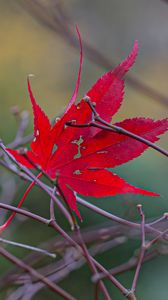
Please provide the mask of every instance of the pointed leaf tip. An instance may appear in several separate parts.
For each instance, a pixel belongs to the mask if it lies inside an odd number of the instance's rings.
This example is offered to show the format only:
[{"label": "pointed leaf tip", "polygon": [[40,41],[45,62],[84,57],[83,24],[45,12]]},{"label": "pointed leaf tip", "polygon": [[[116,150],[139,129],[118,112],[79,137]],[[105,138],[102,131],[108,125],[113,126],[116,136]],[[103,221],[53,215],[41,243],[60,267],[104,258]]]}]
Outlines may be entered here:
[{"label": "pointed leaf tip", "polygon": [[31,73],[27,75],[27,77],[28,79],[32,77],[35,77],[35,75]]},{"label": "pointed leaf tip", "polygon": [[138,40],[135,40],[134,43],[133,48],[136,54],[138,54],[139,47],[139,43]]},{"label": "pointed leaf tip", "polygon": [[139,44],[138,45],[138,40],[136,40],[135,39],[134,44],[131,51],[125,60],[123,60],[123,62],[116,67],[114,71],[117,76],[122,77],[126,74],[133,65],[135,62],[136,58],[138,54]]},{"label": "pointed leaf tip", "polygon": [[78,26],[77,24],[76,26],[76,30],[78,37],[80,49],[80,58],[78,74],[76,83],[74,91],[67,107],[65,111],[66,114],[67,112],[75,102],[78,94],[80,83],[81,78],[82,64],[83,60],[83,56],[82,41],[80,33]]},{"label": "pointed leaf tip", "polygon": [[27,85],[30,98],[31,101],[33,106],[36,105],[36,102],[32,91],[30,81],[30,77],[34,77],[32,75],[34,74],[29,74],[27,77]]},{"label": "pointed leaf tip", "polygon": [[35,153],[36,157],[36,163],[42,166],[42,168],[45,168],[47,162],[49,157],[50,157],[53,145],[53,143],[49,138],[50,131],[51,127],[50,122],[47,116],[41,108],[37,103],[33,94],[31,87],[29,78],[27,78],[27,82],[29,95],[32,105],[34,118],[34,139],[32,143],[31,144],[32,153]]}]

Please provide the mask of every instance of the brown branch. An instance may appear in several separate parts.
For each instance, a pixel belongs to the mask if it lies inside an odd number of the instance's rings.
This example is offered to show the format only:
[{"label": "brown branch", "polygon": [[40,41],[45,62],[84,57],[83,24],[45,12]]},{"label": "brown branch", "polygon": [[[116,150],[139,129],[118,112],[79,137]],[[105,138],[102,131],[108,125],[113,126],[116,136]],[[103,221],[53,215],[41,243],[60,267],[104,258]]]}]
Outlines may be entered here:
[{"label": "brown branch", "polygon": [[[39,272],[45,276],[47,276],[50,280],[55,282],[57,283],[59,282],[67,276],[73,271],[76,270],[84,265],[86,261],[83,257],[78,256],[78,260],[75,253],[73,254],[75,255],[69,255],[71,249],[66,252],[65,253],[64,258],[54,264],[53,263],[50,265],[43,268],[40,268]],[[31,292],[31,296],[34,296],[38,291],[44,287],[44,285],[33,278],[29,276],[23,275],[16,275],[10,278],[12,283],[22,284],[26,285]],[[89,253],[93,256],[94,256],[99,253],[99,254],[118,245],[118,240],[117,238],[115,243],[115,240],[114,240],[100,244],[94,246],[89,249]],[[13,300],[14,295],[12,293],[11,296],[8,300]],[[19,291],[24,293],[25,295],[25,291],[23,288],[23,291]]]},{"label": "brown branch", "polygon": [[[9,157],[16,165],[26,173],[31,180],[36,182],[37,185],[49,195],[60,209],[67,219],[68,219],[72,227],[72,222],[71,218],[69,214],[65,208],[58,199],[54,196],[52,191],[53,189],[49,187],[42,182],[38,179],[36,177],[31,171],[22,165],[7,151],[5,146],[1,140],[0,141],[0,147]],[[77,197],[77,201],[81,204],[95,212],[109,219],[119,223],[123,225],[130,226],[136,228],[140,228],[140,224],[139,224],[132,222],[126,220],[116,216],[101,209],[79,197]],[[162,232],[152,227],[147,224],[146,226],[148,231],[158,234]],[[167,234],[163,237],[168,240],[168,238]]]},{"label": "brown branch", "polygon": [[[62,6],[60,1],[54,1],[54,6],[52,1],[48,1],[46,6],[42,1],[32,0],[26,1],[21,0],[19,3],[23,9],[27,12],[38,22],[47,28],[55,34],[57,34],[72,46],[76,49],[78,49],[78,42],[73,30],[70,29],[74,27],[73,22],[65,10]],[[131,75],[127,75],[127,80],[128,84],[137,91],[151,98],[164,105],[168,106],[168,97],[159,92],[153,88],[150,87],[143,82],[139,80]],[[115,62],[109,60],[98,50],[83,40],[84,51],[84,55],[93,63],[97,65],[106,69],[113,69],[115,65]]]},{"label": "brown branch", "polygon": [[102,119],[97,112],[90,98],[91,97],[86,96],[84,99],[88,104],[90,108],[93,113],[93,119],[89,123],[83,124],[76,124],[72,121],[70,122],[66,122],[66,125],[74,127],[94,127],[99,128],[103,130],[114,132],[130,137],[138,141],[143,143],[164,155],[168,157],[168,151],[162,148],[148,140],[123,128],[109,123]]},{"label": "brown branch", "polygon": [[[111,275],[109,271],[108,271],[101,265],[92,257],[89,256],[89,257],[94,265],[102,272],[106,275],[106,277],[110,279],[113,284],[129,299],[136,299],[132,289],[131,288],[131,292],[130,292],[122,285],[120,283],[115,277]],[[86,254],[83,248],[78,246],[80,245],[65,233],[62,228],[61,229],[55,221],[51,219],[50,221],[45,219],[45,224],[47,224],[53,228],[61,234],[70,244],[78,249],[80,249],[81,253],[86,257]],[[116,221],[116,220],[123,223],[124,225],[128,225],[127,223],[131,224],[131,226],[136,227],[141,227],[142,230],[142,224],[143,224],[143,228],[147,227],[148,230],[157,233],[159,233],[159,237],[158,235],[157,240],[161,237],[166,236],[166,232],[162,233],[148,225],[146,225],[142,221],[141,225],[122,219],[119,218],[110,214],[109,215],[108,217]],[[137,269],[135,273],[136,275],[133,282],[133,287],[136,286],[137,279],[139,275],[139,271],[143,260],[143,258],[141,258],[139,263],[138,264]],[[43,185],[40,180],[39,183],[36,179],[36,183],[42,188],[50,195],[51,195],[53,200],[53,196],[52,192],[48,193],[49,190],[50,192],[50,188],[45,185]],[[26,168],[24,168],[25,173],[33,180],[34,180],[34,175]],[[21,166],[17,163],[13,157],[9,155],[9,156],[17,165],[23,169],[23,166]],[[6,149],[2,142],[0,144],[1,147],[5,152],[7,155]],[[35,215],[32,216],[31,214],[28,216],[34,218]],[[97,208],[95,209],[94,207],[94,211],[96,212]],[[43,223],[42,219],[39,221]],[[37,220],[36,216],[34,220]],[[100,210],[101,212],[102,214],[102,210]],[[106,216],[106,211],[105,214]]]},{"label": "brown branch", "polygon": [[1,255],[11,262],[16,265],[23,270],[29,273],[33,276],[34,276],[44,283],[48,288],[52,290],[57,294],[58,294],[62,297],[67,300],[75,300],[75,298],[68,293],[66,292],[61,288],[52,282],[47,278],[46,278],[42,275],[39,273],[34,269],[26,264],[21,260],[17,258],[6,250],[4,248],[0,247],[0,255]]},{"label": "brown branch", "polygon": [[0,243],[5,244],[11,245],[17,247],[24,248],[22,249],[26,249],[37,252],[39,253],[37,254],[41,253],[42,255],[46,255],[53,258],[56,258],[56,255],[53,253],[48,252],[47,250],[41,249],[42,248],[32,246],[27,244],[19,243],[21,242],[16,242],[2,238],[0,236]]},{"label": "brown branch", "polygon": [[[44,224],[46,224],[51,227],[63,237],[69,244],[78,249],[81,253],[81,254],[85,256],[85,254],[83,250],[78,243],[69,236],[55,221],[56,220],[48,220],[46,218]],[[127,295],[128,294],[128,290],[112,275],[99,263],[92,257],[90,257],[90,258],[97,268],[106,275],[109,280],[120,290],[123,295]],[[33,214],[33,217],[29,211],[29,215],[30,219],[31,217],[35,220],[42,222],[42,220],[38,215],[36,219],[35,214]],[[17,209],[19,213],[19,211],[21,209]],[[131,300],[131,298],[127,298],[129,299]]]},{"label": "brown branch", "polygon": [[[91,257],[83,240],[82,237],[79,227],[75,218],[73,218],[73,214],[71,213],[71,209],[69,208],[70,210],[71,216],[74,221],[74,228],[77,235],[77,237],[79,240],[79,245],[80,245],[84,255],[87,261],[88,265],[93,273],[94,274],[98,274],[97,269],[94,263],[91,258]],[[99,284],[99,285],[102,292],[106,300],[110,300],[111,299],[103,282],[101,280]],[[56,225],[54,210],[54,203],[51,197],[50,204],[50,220],[52,220]],[[56,185],[57,188],[60,194],[68,207],[69,207],[67,202],[65,197],[62,191],[59,187],[59,185]],[[97,296],[95,300],[98,300]],[[54,192],[56,191],[55,189]]]},{"label": "brown branch", "polygon": [[[145,257],[145,251],[150,247],[164,235],[167,230],[165,231],[150,242],[146,245],[145,238],[145,218],[144,214],[142,210],[142,205],[137,205],[138,209],[141,216],[141,246],[140,253],[138,259],[138,261],[135,257],[131,259],[126,263],[122,264],[122,265],[112,269],[108,271],[112,274],[116,274],[121,273],[130,269],[136,266],[135,274],[133,280],[132,286],[130,291],[128,291],[127,297],[132,297],[129,299],[136,299],[135,292],[140,271],[142,264],[146,261],[153,258],[158,254],[157,250],[152,252]],[[99,274],[91,279],[94,281],[92,282],[96,282],[101,279],[105,278],[105,274]]]},{"label": "brown branch", "polygon": [[[77,197],[77,202],[98,214],[99,214],[104,217],[108,219],[116,222],[125,226],[130,226],[128,227],[140,229],[141,228],[141,224],[133,222],[127,220],[114,215],[94,205],[83,199],[78,196]],[[146,231],[157,235],[162,233],[162,232],[155,228],[149,225],[150,223],[149,224],[145,224],[145,229]],[[165,234],[165,235],[161,237],[164,238],[166,240],[168,240],[168,235]]]},{"label": "brown branch", "polygon": [[0,204],[0,208],[23,215],[29,218],[46,225],[49,225],[50,221],[50,220],[47,219],[40,216],[29,211],[24,210],[24,209],[13,207],[13,206],[1,203]]},{"label": "brown branch", "polygon": [[[73,246],[78,248],[79,246],[76,242],[63,231],[57,224],[53,224],[53,222],[56,223],[53,220],[49,222],[49,220],[44,219],[44,224],[46,224],[56,229],[68,242],[69,243]],[[35,220],[39,221],[43,223],[41,217],[35,215],[29,212],[23,211],[25,210],[17,209],[19,214],[20,213],[25,215],[29,214],[29,217],[34,219]],[[95,263],[100,270],[103,271],[104,276],[108,277],[110,280],[114,280],[114,278],[109,276],[109,272],[104,269],[99,263],[95,261]],[[129,299],[133,299],[131,293],[129,296]],[[129,291],[124,290],[127,295]],[[114,283],[115,284],[116,284],[115,280]],[[11,210],[11,207],[10,208]],[[118,285],[118,282],[117,283]]]},{"label": "brown branch", "polygon": [[[92,257],[88,250],[86,245],[83,240],[79,227],[76,226],[75,231],[76,229],[77,236],[79,240],[79,244],[83,250],[83,252],[87,261],[88,265],[93,273],[95,275],[99,274],[98,273],[97,269],[92,259]],[[100,280],[98,284],[96,284],[95,293],[95,300],[98,300],[98,291],[97,287],[99,287],[101,290],[103,295],[106,300],[111,300],[111,299],[103,282]]]},{"label": "brown branch", "polygon": [[161,239],[162,239],[163,236],[168,233],[168,229],[165,230],[157,236],[152,240],[147,243],[146,244],[146,249],[149,249],[150,248],[155,244]]},{"label": "brown branch", "polygon": [[133,293],[135,293],[138,280],[140,271],[144,257],[146,249],[145,238],[145,216],[142,209],[142,205],[138,204],[140,205],[137,205],[138,210],[141,217],[141,247],[138,261],[135,273],[132,284],[131,291]]},{"label": "brown branch", "polygon": [[[128,261],[118,266],[114,267],[110,269],[109,268],[109,272],[113,275],[116,275],[121,274],[134,268],[137,266],[137,257],[136,255],[132,257],[128,260]],[[148,261],[153,259],[158,255],[160,254],[158,250],[154,250],[146,255],[145,256],[142,262],[142,264],[143,264]],[[92,278],[93,282],[95,282],[106,277],[103,273],[99,273],[97,276],[93,277]]]},{"label": "brown branch", "polygon": [[[129,239],[124,235],[127,235],[132,238],[136,238],[138,231],[132,229],[129,231],[124,228],[125,227],[120,225],[116,225],[110,226],[109,223],[107,227],[107,225],[100,228],[90,228],[82,232],[82,236],[86,244],[87,243],[96,243],[95,247],[93,245],[93,249],[90,250],[93,256],[97,250],[101,251],[102,247],[106,249],[108,247],[114,247],[118,245],[122,244]],[[56,238],[56,239],[50,241],[41,245],[41,247],[48,249],[50,251],[62,252],[64,248],[64,252],[68,245],[64,240]],[[12,283],[18,275],[16,276],[17,271],[14,267],[11,274],[11,271],[7,273],[7,274],[0,278],[0,288],[9,281],[11,277]],[[23,260],[32,264],[36,263],[40,260],[42,256],[38,255],[38,256],[33,252],[30,256],[30,253],[27,258]],[[121,272],[127,270],[132,267],[135,267],[137,263],[137,258],[135,257],[122,267],[121,265]],[[120,273],[120,266],[118,270],[117,266],[116,268],[108,271],[114,275]],[[78,242],[77,236],[73,233],[68,233],[74,240]],[[100,241],[105,241],[112,238],[112,240],[101,244]],[[147,257],[143,260],[146,261]],[[150,255],[149,259],[152,258]],[[157,252],[159,255],[159,250]],[[155,254],[156,257],[156,252]]]},{"label": "brown branch", "polygon": [[[120,245],[127,241],[127,237],[123,236],[123,232],[125,232],[124,227],[123,227],[119,225],[114,225],[112,226],[108,224],[108,227],[107,225],[103,225],[99,228],[95,227],[86,229],[82,231],[82,235],[85,242],[85,243],[89,244],[92,243],[96,243],[96,244],[95,248],[91,249],[92,255],[96,254],[98,250],[99,251],[102,251],[102,247],[104,249],[110,249],[107,247],[114,247],[118,245]],[[40,246],[50,251],[61,253],[66,250],[69,245],[66,241],[59,237],[57,237],[49,241],[41,244]],[[8,284],[18,278],[17,269],[18,268],[13,268],[13,269],[7,272],[7,273],[0,277],[0,289],[7,284]],[[30,253],[27,257],[23,259],[25,263],[33,264],[37,264],[42,259],[42,255],[38,255],[34,253]],[[74,232],[70,232],[69,234],[74,240],[78,242],[76,234]],[[137,235],[137,231],[135,230],[134,232],[131,228],[131,237],[133,235],[132,234]],[[112,241],[110,241],[110,245],[105,243],[108,239],[112,238]],[[22,210],[17,213],[23,213],[24,215],[24,210]],[[15,208],[11,206],[11,209],[15,209]],[[48,222],[45,223],[48,224]]]},{"label": "brown branch", "polygon": [[71,226],[73,225],[71,217],[69,213],[66,209],[57,198],[53,195],[52,191],[51,191],[38,179],[36,177],[31,171],[16,160],[13,156],[13,155],[8,152],[5,146],[2,141],[1,139],[0,142],[0,147],[9,158],[22,170],[41,188],[50,196],[59,208],[64,215],[66,219],[67,219]]},{"label": "brown branch", "polygon": [[13,142],[9,144],[9,148],[15,148],[22,143],[24,136],[24,134],[29,122],[29,115],[27,111],[21,111],[23,112],[19,113],[19,124],[15,139],[14,140]]},{"label": "brown branch", "polygon": [[[26,144],[32,140],[33,139],[33,135],[32,134],[25,136],[24,135],[26,129],[28,125],[29,120],[29,116],[27,111],[22,111],[21,113],[17,112],[16,116],[19,122],[18,127],[15,138],[14,139],[11,143],[8,144],[8,148],[14,149],[20,146],[22,146]],[[2,157],[3,153],[4,152],[0,151],[0,158]]]}]

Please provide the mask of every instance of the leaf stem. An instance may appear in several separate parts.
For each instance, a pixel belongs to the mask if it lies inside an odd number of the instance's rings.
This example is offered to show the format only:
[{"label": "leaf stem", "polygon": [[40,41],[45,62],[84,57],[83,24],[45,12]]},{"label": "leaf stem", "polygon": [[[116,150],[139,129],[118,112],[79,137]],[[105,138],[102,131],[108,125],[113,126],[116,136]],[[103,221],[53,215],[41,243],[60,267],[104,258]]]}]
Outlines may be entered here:
[{"label": "leaf stem", "polygon": [[164,155],[167,157],[168,157],[168,151],[155,144],[148,140],[123,128],[109,123],[102,119],[97,112],[92,102],[91,101],[90,97],[86,96],[84,99],[88,104],[90,108],[93,113],[93,120],[86,124],[76,124],[72,122],[69,122],[65,123],[69,126],[76,127],[94,127],[109,131],[116,132],[116,133],[131,137],[132,138],[138,141],[143,143]]},{"label": "leaf stem", "polygon": [[[53,195],[52,188],[47,185],[36,178],[32,172],[25,167],[18,163],[15,159],[11,154],[7,152],[6,148],[2,142],[1,140],[0,142],[0,146],[11,159],[15,164],[19,166],[19,168],[22,168],[25,173],[26,175],[25,179],[27,179],[31,181],[36,181],[36,184],[49,195],[60,209],[65,215],[66,219],[67,217],[71,226],[73,225],[71,217],[66,209],[57,198]],[[105,217],[116,222],[121,223],[119,224],[125,225],[139,229],[141,225],[137,223],[126,220],[116,216],[86,201],[78,196],[77,195],[77,200],[80,204]],[[158,229],[151,227],[150,223],[145,225],[146,230],[149,232],[157,234],[161,234],[161,231],[157,230]],[[168,235],[165,235],[163,239],[168,240]],[[21,176],[21,174],[19,173],[15,173],[19,176]],[[2,204],[0,202],[0,208]]]},{"label": "leaf stem", "polygon": [[8,152],[5,146],[2,141],[1,139],[0,142],[0,147],[14,163],[30,177],[34,182],[50,196],[59,208],[64,215],[66,219],[67,219],[71,226],[73,225],[71,217],[69,213],[66,209],[57,198],[53,195],[52,191],[45,186],[47,185],[45,185],[37,178],[36,177],[30,170],[21,164],[14,158],[12,154]]},{"label": "leaf stem", "polygon": [[[28,194],[35,184],[35,180],[34,182],[33,180],[25,192],[18,205],[17,208],[20,208],[25,200]],[[16,211],[15,213],[14,211],[4,224],[0,226],[0,232],[1,232],[7,228],[15,216],[16,215]],[[39,173],[36,178],[39,179],[42,175],[42,173]]]}]

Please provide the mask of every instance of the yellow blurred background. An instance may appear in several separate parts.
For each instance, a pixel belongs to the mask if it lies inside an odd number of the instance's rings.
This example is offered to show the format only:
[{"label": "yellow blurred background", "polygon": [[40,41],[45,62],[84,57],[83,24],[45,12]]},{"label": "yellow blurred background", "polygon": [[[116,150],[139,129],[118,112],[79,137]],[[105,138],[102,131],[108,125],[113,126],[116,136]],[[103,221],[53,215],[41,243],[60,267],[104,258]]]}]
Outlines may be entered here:
[{"label": "yellow blurred background", "polygon": [[[28,74],[36,75],[31,80],[34,93],[38,102],[51,119],[62,112],[71,96],[76,80],[79,62],[79,51],[73,48],[66,39],[51,30],[28,13],[24,6],[19,4],[25,1],[0,1],[0,132],[0,136],[6,144],[14,139],[17,128],[17,123],[11,112],[11,107],[17,106],[22,110],[28,110],[30,114],[30,124],[26,132],[31,133],[33,126],[33,119],[31,107],[27,92],[26,81]],[[135,65],[130,74],[159,92],[168,97],[168,4],[158,0],[141,1],[135,0],[92,0],[70,0],[61,2],[63,11],[71,18],[72,29],[75,34],[75,24],[78,24],[83,39],[99,51],[108,59],[118,63],[128,55],[135,39],[139,41],[139,54]],[[112,200],[101,200],[96,203],[102,207],[117,214],[123,216],[128,209],[127,204],[132,206],[133,215],[136,219],[136,204],[140,202],[144,205],[146,216],[150,218],[156,217],[168,210],[167,187],[167,181],[168,175],[166,158],[153,150],[149,149],[143,156],[125,166],[119,168],[115,171],[130,182],[140,186],[160,193],[161,197],[156,199],[136,197],[119,197]],[[160,257],[144,266],[138,289],[139,299],[148,300],[167,300],[167,269],[168,265],[166,257]],[[139,116],[153,117],[157,119],[167,117],[167,105],[150,97],[131,87],[130,83],[126,83],[126,89],[125,100],[121,109],[114,119],[118,121],[128,117]],[[84,61],[81,84],[78,100],[107,69],[95,64],[84,56]],[[26,241],[39,241],[49,234],[48,230],[41,233],[41,227],[34,229],[33,235],[29,235],[33,227],[29,223],[21,228],[13,236]],[[80,287],[85,284],[90,288],[85,268],[78,286],[74,286],[76,279],[74,274],[69,281],[64,280],[62,285],[70,288],[73,284],[73,290],[78,296],[78,300],[84,300],[83,296],[80,291]],[[42,203],[40,208],[34,200],[35,191],[30,200],[29,208],[44,213],[48,202]],[[101,218],[95,217],[89,212],[82,227],[102,222]],[[128,271],[121,279],[129,284],[132,273]],[[163,147],[168,147],[166,134],[158,143]],[[131,253],[135,247],[134,243],[125,248],[125,252]],[[124,255],[120,251],[113,253],[117,261]],[[102,257],[102,261],[111,265],[110,254],[106,257]],[[47,292],[37,295],[34,299],[46,299]],[[26,187],[18,181],[18,186],[23,188],[17,193],[18,197]],[[115,299],[119,300],[124,298],[114,290]],[[0,299],[4,300],[5,294],[0,292]],[[55,299],[51,293],[50,299]]]}]

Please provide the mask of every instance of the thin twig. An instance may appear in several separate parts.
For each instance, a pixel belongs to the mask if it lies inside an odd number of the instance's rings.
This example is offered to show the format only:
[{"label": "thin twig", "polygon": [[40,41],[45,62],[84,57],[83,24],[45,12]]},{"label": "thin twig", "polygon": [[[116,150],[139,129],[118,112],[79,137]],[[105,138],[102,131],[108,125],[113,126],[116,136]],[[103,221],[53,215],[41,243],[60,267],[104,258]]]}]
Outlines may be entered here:
[{"label": "thin twig", "polygon": [[142,209],[142,205],[138,204],[140,205],[137,205],[138,210],[141,217],[141,246],[140,253],[136,269],[135,274],[133,280],[131,289],[132,293],[136,293],[135,292],[140,271],[144,257],[146,249],[145,238],[145,216]]},{"label": "thin twig", "polygon": [[6,250],[1,247],[0,248],[0,255],[1,255],[11,262],[16,265],[23,270],[24,270],[29,273],[33,276],[34,276],[44,283],[48,288],[52,290],[57,294],[58,294],[64,298],[64,299],[69,300],[76,300],[75,298],[58,286],[52,282],[47,278],[46,278],[42,275],[39,273],[34,269],[26,264],[21,260],[17,258]]},{"label": "thin twig", "polygon": [[0,242],[3,243],[18,247],[34,251],[42,254],[45,255],[49,256],[53,258],[56,258],[56,254],[48,252],[49,251],[36,247],[25,244],[12,241],[4,239],[5,238],[0,238]]},{"label": "thin twig", "polygon": [[165,230],[157,236],[152,240],[147,243],[146,244],[146,249],[149,249],[151,247],[161,239],[164,235],[168,233],[168,229]]},{"label": "thin twig", "polygon": [[[11,208],[11,206],[8,206],[11,211],[13,209],[19,211],[17,212],[25,215],[29,214],[29,217],[42,223],[48,225],[53,228],[61,234],[68,242],[71,245],[83,252],[83,251],[75,241],[53,220],[48,220],[43,218],[39,216],[23,210],[14,208]],[[119,288],[124,295],[127,295],[128,299],[135,299],[131,293],[121,285],[120,284],[110,273],[110,272],[105,269],[105,268],[92,258],[91,258],[94,262],[101,272],[103,272],[104,276],[110,279],[113,283],[115,285]]]},{"label": "thin twig", "polygon": [[[110,269],[109,270],[110,274],[115,275],[120,274],[124,272],[128,271],[137,266],[137,255],[132,257],[128,260],[128,261],[118,266],[114,267]],[[150,253],[149,253],[145,256],[143,261],[142,264],[143,264],[148,261],[156,257],[159,253],[159,251],[157,250],[155,250]],[[103,273],[99,273],[97,276],[93,276],[92,278],[93,282],[97,282],[97,281],[106,277]]]},{"label": "thin twig", "polygon": [[[54,264],[52,264],[52,268],[51,270],[51,265],[46,267],[49,271],[49,273],[45,272],[45,267],[44,269],[40,269],[40,273],[41,273],[46,276],[52,281],[56,282],[57,283],[59,282],[67,276],[73,271],[83,266],[83,265],[86,261],[83,257],[76,259],[76,255],[72,256],[74,255],[69,256],[68,254],[68,261],[67,263],[66,258],[64,258],[55,264],[54,268]],[[17,281],[19,284],[23,284],[27,286],[28,286],[27,292],[28,292],[30,297],[33,297],[38,291],[44,287],[44,284],[40,282],[36,281],[37,282],[33,283],[33,278],[29,276],[29,278],[27,278],[19,276]],[[101,245],[96,245],[92,247],[89,249],[89,253],[93,256],[94,256],[99,253],[99,254],[111,248],[110,244],[107,242],[109,244],[104,243]],[[21,290],[19,294],[22,293],[23,295],[25,294],[25,290]],[[13,280],[11,277],[12,283],[18,278],[13,277]],[[13,300],[12,295],[8,300]],[[52,273],[52,271],[53,270],[56,272]],[[21,281],[20,278],[24,278]],[[27,298],[23,299],[27,300],[31,298],[26,299]],[[111,243],[112,246],[114,244],[112,243]],[[58,266],[57,268],[56,266],[57,264]]]},{"label": "thin twig", "polygon": [[8,152],[5,146],[1,140],[0,141],[0,147],[14,163],[30,177],[33,181],[49,195],[53,200],[59,208],[66,218],[72,227],[73,223],[71,217],[69,213],[66,209],[61,203],[53,194],[46,186],[42,184],[40,180],[36,178],[36,177],[31,171],[16,160],[13,156],[13,155]]},{"label": "thin twig", "polygon": [[[104,273],[107,277],[120,291],[123,295],[128,295],[128,291],[129,292],[116,278],[112,275],[96,260],[92,257],[89,258],[94,262],[94,263],[99,270]],[[65,239],[73,246],[81,251],[81,252],[85,257],[85,254],[79,245],[79,244],[70,237],[55,221],[51,221],[49,225],[50,226],[56,230],[56,231],[60,233],[61,236]],[[129,295],[128,298],[129,300],[133,300],[132,295]]]},{"label": "thin twig", "polygon": [[[82,236],[78,225],[76,219],[73,218],[73,214],[72,213],[72,218],[74,221],[74,227],[76,234],[77,232],[77,236],[79,239],[79,243],[82,249],[89,266],[90,266],[91,270],[92,270],[93,274],[97,274],[97,270],[94,264],[90,258],[90,254],[89,254],[86,246],[82,238]],[[111,299],[103,282],[101,280],[99,285],[102,292],[106,300],[110,300]],[[50,207],[50,218],[55,224],[55,217],[54,210],[53,201],[51,198]],[[59,185],[56,185],[57,188],[60,194],[63,198],[63,199],[68,207],[69,207],[65,197]],[[56,189],[56,187],[54,191],[55,193]],[[98,297],[97,299],[94,300],[98,300]]]},{"label": "thin twig", "polygon": [[[127,220],[114,215],[92,204],[78,196],[77,197],[77,202],[98,214],[108,219],[123,225],[126,226],[130,226],[128,227],[140,229],[141,228],[141,224],[133,222]],[[152,234],[158,235],[162,233],[161,231],[153,227],[148,224],[145,224],[145,229],[149,232],[154,233]],[[168,235],[165,234],[164,237],[165,240],[168,240]]]},{"label": "thin twig", "polygon": [[153,226],[165,220],[168,220],[168,213],[164,213],[162,217],[158,218],[155,220],[149,223],[150,226]]},{"label": "thin twig", "polygon": [[[26,214],[29,213],[29,217],[41,222],[42,223],[46,224],[51,227],[58,232],[59,232],[62,237],[70,243],[70,245],[71,245],[76,248],[85,256],[85,254],[82,249],[77,242],[70,237],[55,221],[56,220],[48,220],[43,218],[43,221],[42,218],[40,216],[33,214],[29,212],[24,212],[24,215],[28,215]],[[91,256],[91,259],[99,270],[104,273],[111,282],[125,295],[128,293],[128,290],[113,276],[99,263],[93,258]],[[13,210],[16,211],[16,210],[22,214],[23,212],[23,210],[14,208],[16,209]],[[11,211],[11,206],[8,205],[8,208],[9,206]],[[4,207],[5,209],[5,205],[3,205]],[[0,205],[1,207],[1,203]],[[131,300],[131,298],[129,299]]]},{"label": "thin twig", "polygon": [[86,124],[76,124],[73,122],[67,122],[66,125],[74,127],[94,127],[99,128],[103,130],[109,131],[124,135],[132,138],[147,145],[147,146],[152,148],[157,151],[168,157],[168,151],[164,149],[163,149],[157,145],[146,139],[123,128],[109,123],[102,119],[97,112],[92,102],[91,101],[90,97],[86,96],[85,99],[85,100],[88,104],[90,108],[93,113],[93,120]]},{"label": "thin twig", "polygon": [[[25,200],[28,194],[31,190],[35,184],[35,181],[32,181],[30,185],[28,187],[20,201],[17,207],[20,208]],[[0,232],[7,228],[15,216],[16,213],[14,211],[10,216],[5,222],[5,223],[0,226]],[[39,173],[36,178],[39,179],[42,175],[42,173]]]},{"label": "thin twig", "polygon": [[[75,230],[79,239],[79,243],[82,249],[88,264],[90,268],[94,275],[97,275],[98,273],[97,269],[92,259],[90,258],[92,258],[91,254],[89,254],[88,250],[85,243],[84,242],[81,234],[80,229],[77,225],[75,228]],[[95,296],[95,300],[98,300],[98,291],[97,287],[99,286],[103,294],[105,299],[107,300],[111,300],[111,299],[103,282],[100,280],[98,284],[98,286],[96,283]]]},{"label": "thin twig", "polygon": [[[46,1],[45,3],[33,0],[27,1],[19,1],[19,3],[24,9],[27,12],[38,22],[56,34],[60,35],[67,42],[76,49],[78,49],[78,42],[73,30],[70,30],[74,27],[73,25],[73,21],[61,5],[60,1],[56,2],[53,8],[53,1],[48,1],[46,7]],[[137,91],[155,100],[164,105],[168,106],[168,97],[159,92],[153,88],[148,86],[148,85],[131,75],[127,75],[127,80],[128,84]],[[85,41],[83,41],[84,51],[84,55],[93,63],[106,69],[113,69],[116,64],[112,61],[108,60],[101,52],[89,44]]]},{"label": "thin twig", "polygon": [[[54,202],[52,198],[50,200],[50,219],[54,219],[53,220],[55,219],[54,206]],[[53,190],[53,195],[55,195],[56,189],[56,187],[54,187]]]},{"label": "thin twig", "polygon": [[29,211],[24,210],[24,209],[13,207],[13,206],[2,203],[0,203],[0,208],[14,212],[25,216],[29,218],[39,222],[46,225],[49,225],[50,220],[42,217]]},{"label": "thin twig", "polygon": [[[59,207],[68,219],[72,227],[72,224],[73,226],[72,220],[69,214],[65,208],[53,194],[52,189],[42,182],[36,178],[32,172],[15,160],[15,159],[11,154],[7,152],[6,148],[2,142],[1,140],[0,142],[0,146],[15,164],[19,166],[19,168],[23,170],[29,177],[32,181],[35,181],[37,185],[49,195]],[[134,223],[116,216],[110,213],[103,210],[79,197],[77,197],[77,201],[81,204],[95,212],[109,219],[124,225],[130,226],[136,228],[140,229],[140,224]],[[148,231],[152,232],[158,235],[162,232],[146,224],[145,228],[146,227]],[[168,237],[167,235],[166,235],[164,237],[167,241]]]}]

